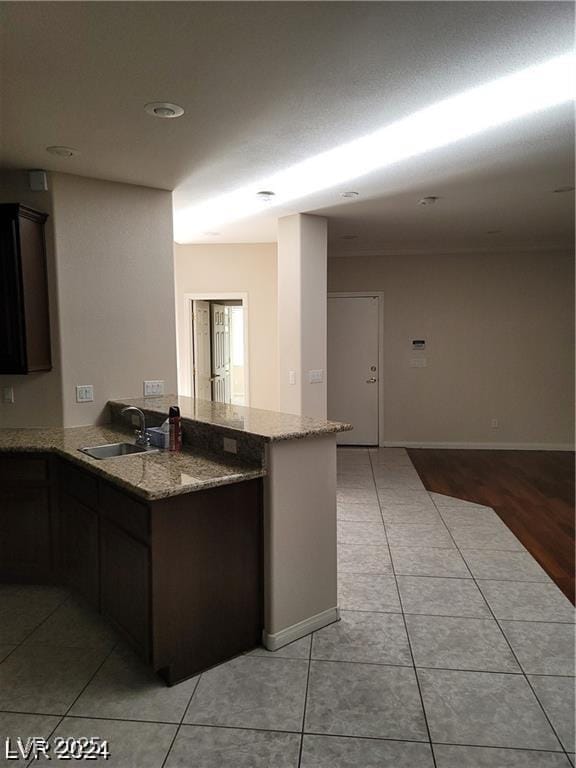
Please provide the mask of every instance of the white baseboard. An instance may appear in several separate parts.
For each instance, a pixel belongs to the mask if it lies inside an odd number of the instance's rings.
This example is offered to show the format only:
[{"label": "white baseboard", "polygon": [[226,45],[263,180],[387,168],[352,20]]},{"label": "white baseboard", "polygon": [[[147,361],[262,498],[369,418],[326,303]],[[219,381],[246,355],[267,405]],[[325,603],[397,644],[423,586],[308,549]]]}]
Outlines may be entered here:
[{"label": "white baseboard", "polygon": [[574,451],[576,447],[572,444],[530,443],[480,443],[458,442],[415,442],[393,441],[384,441],[380,443],[380,447],[426,448],[449,449],[501,450],[551,451]]},{"label": "white baseboard", "polygon": [[285,628],[274,634],[269,634],[264,630],[262,634],[263,645],[270,651],[274,651],[317,630],[322,628],[339,620],[340,617],[339,608],[335,606],[295,624]]}]

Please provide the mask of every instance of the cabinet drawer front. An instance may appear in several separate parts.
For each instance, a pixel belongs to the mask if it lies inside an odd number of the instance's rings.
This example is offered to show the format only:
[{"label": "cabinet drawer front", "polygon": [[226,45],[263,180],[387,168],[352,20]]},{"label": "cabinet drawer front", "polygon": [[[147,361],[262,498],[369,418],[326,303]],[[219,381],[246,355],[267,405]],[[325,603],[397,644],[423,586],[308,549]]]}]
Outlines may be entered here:
[{"label": "cabinet drawer front", "polygon": [[98,505],[98,482],[96,478],[76,468],[67,462],[60,464],[60,491],[65,493],[73,497],[92,509],[97,509]]},{"label": "cabinet drawer front", "polygon": [[119,491],[109,485],[102,483],[100,493],[101,510],[106,517],[124,530],[145,543],[149,542],[149,512],[148,507],[129,496],[124,491]]},{"label": "cabinet drawer front", "polygon": [[47,483],[49,476],[48,461],[46,458],[38,456],[27,456],[24,454],[17,454],[19,455],[7,457],[0,457],[0,481],[3,486],[25,483]]}]

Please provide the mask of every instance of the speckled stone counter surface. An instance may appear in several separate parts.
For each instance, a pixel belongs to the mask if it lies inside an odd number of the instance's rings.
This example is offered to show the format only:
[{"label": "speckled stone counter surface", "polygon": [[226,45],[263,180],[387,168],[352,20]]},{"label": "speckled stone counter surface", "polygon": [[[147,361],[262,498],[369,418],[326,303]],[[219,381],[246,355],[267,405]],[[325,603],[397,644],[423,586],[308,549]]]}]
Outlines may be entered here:
[{"label": "speckled stone counter surface", "polygon": [[133,434],[108,425],[70,428],[16,429],[0,429],[0,452],[53,452],[147,500],[154,500],[256,478],[262,477],[265,470],[259,465],[238,460],[235,456],[185,451],[179,453],[161,452],[98,460],[79,452],[79,448],[117,442],[134,442]]},{"label": "speckled stone counter surface", "polygon": [[211,401],[173,395],[167,395],[159,398],[145,398],[111,401],[109,405],[116,408],[128,405],[136,406],[145,412],[166,418],[170,405],[178,405],[183,419],[202,424],[220,428],[229,432],[254,437],[266,442],[307,438],[316,435],[352,430],[352,425],[343,423],[293,415],[267,410],[217,403]]}]

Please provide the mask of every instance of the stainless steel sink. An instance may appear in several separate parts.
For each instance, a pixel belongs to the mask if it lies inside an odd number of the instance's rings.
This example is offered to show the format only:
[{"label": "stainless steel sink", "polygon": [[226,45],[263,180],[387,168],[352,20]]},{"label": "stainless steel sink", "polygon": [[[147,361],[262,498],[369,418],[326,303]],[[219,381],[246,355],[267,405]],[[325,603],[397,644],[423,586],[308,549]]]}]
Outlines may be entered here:
[{"label": "stainless steel sink", "polygon": [[115,458],[137,454],[146,453],[159,453],[158,449],[131,443],[121,443],[117,443],[101,445],[90,447],[83,447],[78,450],[96,459],[104,459]]}]

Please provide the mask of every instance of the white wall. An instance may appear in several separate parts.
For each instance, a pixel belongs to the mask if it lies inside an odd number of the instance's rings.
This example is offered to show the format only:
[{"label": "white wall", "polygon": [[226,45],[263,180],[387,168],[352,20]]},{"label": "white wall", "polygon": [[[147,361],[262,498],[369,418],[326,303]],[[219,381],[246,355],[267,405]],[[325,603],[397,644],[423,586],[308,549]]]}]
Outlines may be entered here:
[{"label": "white wall", "polygon": [[50,215],[45,226],[49,295],[52,356],[52,368],[51,372],[12,376],[0,375],[0,387],[13,386],[15,402],[10,404],[0,403],[0,427],[58,426],[62,423],[61,374],[58,316],[56,260],[54,248],[53,225],[54,221],[52,192],[31,192],[28,188],[28,174],[23,171],[1,171],[0,176],[0,202],[21,203]]},{"label": "white wall", "polygon": [[[171,192],[62,174],[54,174],[52,178],[62,361],[63,426],[86,425],[102,419],[104,406],[109,399],[142,396],[144,379],[164,379],[166,393],[175,392],[177,387],[172,244],[172,201]],[[94,403],[76,404],[74,387],[79,384],[94,384]]]},{"label": "white wall", "polygon": [[174,250],[178,344],[181,349],[186,343],[186,325],[189,321],[185,309],[185,294],[248,293],[249,364],[250,374],[249,386],[251,407],[274,410],[278,409],[278,371],[277,308],[277,251],[275,243],[267,244],[252,244],[202,245],[175,245]]},{"label": "white wall", "polygon": [[[384,441],[391,443],[459,443],[564,446],[572,443],[574,422],[574,280],[573,255],[567,253],[489,253],[478,255],[350,257],[329,259],[329,291],[356,291],[371,290],[384,292]],[[410,368],[410,339],[427,339],[427,368]],[[493,417],[499,420],[498,430],[491,427]]]}]

